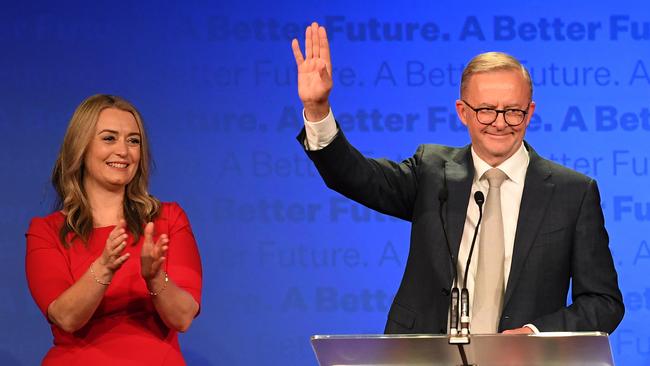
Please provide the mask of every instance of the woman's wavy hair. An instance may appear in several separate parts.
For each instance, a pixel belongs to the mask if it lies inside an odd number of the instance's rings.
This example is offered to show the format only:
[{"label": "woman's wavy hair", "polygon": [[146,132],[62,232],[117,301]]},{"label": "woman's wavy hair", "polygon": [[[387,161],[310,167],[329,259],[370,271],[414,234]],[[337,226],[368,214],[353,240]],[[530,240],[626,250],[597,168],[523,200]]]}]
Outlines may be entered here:
[{"label": "woman's wavy hair", "polygon": [[[86,244],[93,228],[93,222],[91,208],[83,185],[84,173],[84,161],[86,152],[93,137],[100,112],[107,108],[114,108],[131,113],[135,119],[141,135],[140,152],[140,160],[134,178],[126,185],[123,209],[123,213],[128,229],[134,236],[134,244],[143,235],[144,225],[157,216],[161,206],[160,201],[148,193],[149,172],[152,162],[142,117],[135,107],[128,101],[118,96],[98,94],[87,98],[77,107],[70,121],[52,173],[51,180],[58,197],[56,208],[63,211],[66,215],[65,222],[59,233],[60,240],[64,247],[69,248],[77,237]],[[69,241],[67,236],[73,233]]]}]

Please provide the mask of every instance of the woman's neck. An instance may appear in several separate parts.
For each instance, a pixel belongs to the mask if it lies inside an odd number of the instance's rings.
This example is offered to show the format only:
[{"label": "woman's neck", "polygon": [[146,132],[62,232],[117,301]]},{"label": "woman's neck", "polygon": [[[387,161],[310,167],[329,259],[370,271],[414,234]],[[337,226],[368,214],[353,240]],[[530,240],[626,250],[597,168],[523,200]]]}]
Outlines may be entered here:
[{"label": "woman's neck", "polygon": [[91,209],[94,227],[101,227],[115,225],[122,219],[124,218],[123,211],[124,189],[113,191],[102,189],[97,189],[97,187],[85,187]]}]

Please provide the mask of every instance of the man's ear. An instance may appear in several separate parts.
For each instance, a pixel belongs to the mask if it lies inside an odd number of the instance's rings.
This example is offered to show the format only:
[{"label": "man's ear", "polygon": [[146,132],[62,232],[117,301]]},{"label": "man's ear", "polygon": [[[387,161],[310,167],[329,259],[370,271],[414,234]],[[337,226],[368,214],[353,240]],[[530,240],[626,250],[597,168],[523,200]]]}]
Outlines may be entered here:
[{"label": "man's ear", "polygon": [[527,128],[531,120],[535,110],[536,106],[535,102],[533,101],[531,101],[531,102],[528,109],[528,113],[526,117],[526,121],[525,124],[526,128]]},{"label": "man's ear", "polygon": [[457,114],[462,123],[467,127],[468,121],[466,121],[466,115],[465,111],[466,105],[459,99],[457,99],[455,105]]}]

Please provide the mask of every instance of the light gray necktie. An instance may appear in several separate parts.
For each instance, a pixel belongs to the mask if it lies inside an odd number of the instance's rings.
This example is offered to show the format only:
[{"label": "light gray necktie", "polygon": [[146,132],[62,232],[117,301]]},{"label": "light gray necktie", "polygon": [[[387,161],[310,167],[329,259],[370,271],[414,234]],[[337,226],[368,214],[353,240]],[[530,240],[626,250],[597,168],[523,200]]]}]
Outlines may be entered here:
[{"label": "light gray necktie", "polygon": [[502,310],[504,291],[504,238],[503,219],[501,209],[501,201],[500,186],[507,177],[505,173],[496,168],[492,168],[483,174],[489,183],[489,189],[484,210],[484,215],[480,231],[481,235],[479,245],[478,261],[474,291],[474,297],[472,309],[471,330],[472,334],[491,333],[497,333],[500,315]]}]

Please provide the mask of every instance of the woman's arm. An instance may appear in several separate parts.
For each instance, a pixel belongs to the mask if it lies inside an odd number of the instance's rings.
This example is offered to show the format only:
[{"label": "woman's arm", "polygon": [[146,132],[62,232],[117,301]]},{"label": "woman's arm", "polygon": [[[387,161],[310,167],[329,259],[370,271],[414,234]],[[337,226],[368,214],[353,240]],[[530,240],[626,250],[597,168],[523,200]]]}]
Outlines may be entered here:
[{"label": "woman's arm", "polygon": [[[154,244],[153,240],[154,224],[148,222],[144,232],[144,241],[141,256],[141,264],[142,276],[150,292],[155,307],[163,322],[169,327],[178,331],[183,332],[188,329],[199,310],[199,304],[189,292],[179,287],[173,280],[170,275],[163,270],[163,264],[167,258],[170,240],[167,234],[162,234]],[[181,249],[181,245],[191,244],[195,250],[194,243],[182,243],[179,237],[179,242],[173,243]],[[193,253],[198,256],[197,252]]]},{"label": "woman's arm", "polygon": [[102,255],[94,261],[83,275],[48,306],[47,315],[51,322],[67,332],[73,332],[83,327],[89,320],[99,305],[114,274],[129,257],[128,253],[120,255],[126,246],[127,235],[125,229],[125,223],[122,219],[109,235]]}]

